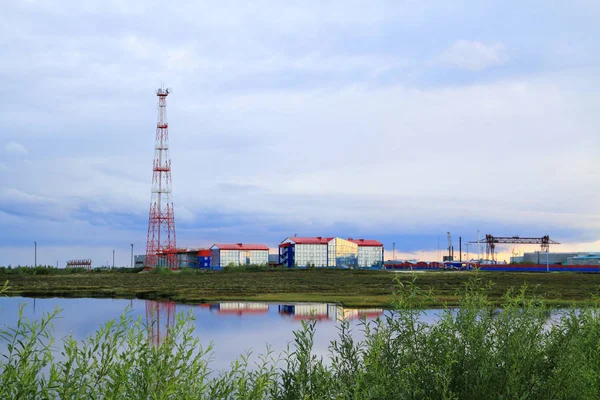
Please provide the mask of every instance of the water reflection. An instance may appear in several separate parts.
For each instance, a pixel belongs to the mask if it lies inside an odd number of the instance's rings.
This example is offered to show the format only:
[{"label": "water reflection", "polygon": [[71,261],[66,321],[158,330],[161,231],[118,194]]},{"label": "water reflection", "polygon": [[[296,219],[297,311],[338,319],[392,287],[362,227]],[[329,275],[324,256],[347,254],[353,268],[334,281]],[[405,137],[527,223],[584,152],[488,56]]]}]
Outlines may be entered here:
[{"label": "water reflection", "polygon": [[[344,320],[352,320],[362,318],[375,318],[384,314],[384,309],[378,308],[363,309],[351,308],[346,308],[340,305],[324,303],[302,303],[274,304],[255,302],[221,302],[219,303],[203,303],[196,305],[178,305],[187,308],[192,307],[207,310],[218,315],[230,315],[245,316],[267,314],[271,307],[276,307],[279,314],[284,317],[291,317],[296,320],[307,320],[311,319],[320,320],[330,320],[335,321]],[[146,300],[145,302],[147,322],[152,321],[152,316],[156,316],[156,319],[160,322],[161,314],[164,321],[173,323],[177,312],[177,304],[173,302]]]},{"label": "water reflection", "polygon": [[352,320],[365,318],[371,319],[384,315],[384,310],[380,308],[365,309],[349,308],[334,304],[322,303],[302,303],[274,304],[255,302],[234,302],[204,303],[196,305],[185,305],[167,301],[145,300],[146,321],[148,328],[148,340],[152,345],[157,346],[169,335],[169,327],[174,326],[177,313],[192,308],[196,309],[200,312],[208,311],[215,316],[261,316],[266,317],[271,309],[275,309],[280,317],[297,321],[304,320],[329,321]]},{"label": "water reflection", "polygon": [[365,317],[368,318],[375,318],[383,314],[384,309],[359,309],[345,308],[341,306],[333,304],[322,304],[318,303],[312,304],[287,304],[278,306],[278,311],[280,315],[298,320],[306,320],[310,319],[339,321],[340,320],[352,320]]},{"label": "water reflection", "polygon": [[[194,334],[203,346],[213,344],[214,356],[211,363],[213,369],[227,368],[230,363],[248,350],[253,350],[256,356],[265,352],[267,343],[276,354],[280,354],[294,338],[293,331],[299,329],[301,321],[312,316],[319,321],[315,334],[314,355],[328,357],[328,348],[331,341],[337,339],[338,331],[337,318],[342,317],[350,319],[355,339],[360,340],[363,335],[356,318],[363,315],[370,318],[387,313],[381,309],[369,309],[347,308],[332,304],[310,303],[277,303],[229,302],[189,305],[163,301],[104,299],[86,299],[40,298],[35,301],[35,311],[33,298],[13,297],[0,297],[0,326],[16,327],[20,306],[24,305],[23,316],[31,320],[39,318],[57,307],[62,310],[54,323],[55,350],[59,359],[63,338],[72,335],[75,340],[82,340],[95,333],[100,326],[112,319],[118,319],[125,310],[135,320],[140,318],[149,325],[155,315],[156,323],[148,332],[149,344],[155,346],[162,342],[167,336],[167,327],[173,325],[178,313],[193,313]],[[0,353],[6,350],[6,343],[0,340]]]},{"label": "water reflection", "polygon": [[176,303],[165,301],[145,301],[146,320],[146,324],[148,328],[148,339],[149,343],[157,347],[161,344],[164,339],[168,336],[170,328],[175,324],[176,312]]},{"label": "water reflection", "polygon": [[236,302],[221,302],[223,303],[200,304],[200,307],[208,308],[209,311],[214,312],[218,315],[226,314],[227,315],[236,315],[240,316],[245,315],[257,315],[266,314],[269,310],[269,304],[265,303],[260,303],[248,302],[244,303]]}]

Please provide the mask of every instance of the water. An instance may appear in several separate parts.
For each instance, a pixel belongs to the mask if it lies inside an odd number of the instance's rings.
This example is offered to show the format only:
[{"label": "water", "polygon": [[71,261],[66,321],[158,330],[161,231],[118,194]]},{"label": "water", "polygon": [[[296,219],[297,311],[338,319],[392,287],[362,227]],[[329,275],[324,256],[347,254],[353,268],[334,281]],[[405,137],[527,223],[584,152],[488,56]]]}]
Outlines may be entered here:
[{"label": "water", "polygon": [[[338,318],[343,317],[350,320],[354,336],[358,339],[362,338],[359,322],[362,315],[366,315],[367,319],[374,319],[387,313],[382,309],[363,309],[345,308],[334,304],[316,303],[294,303],[284,304],[241,302],[227,302],[210,304],[186,305],[173,303],[142,300],[96,299],[64,299],[60,298],[40,299],[17,297],[0,297],[0,324],[14,327],[18,318],[19,305],[24,305],[24,316],[30,319],[40,319],[43,314],[51,311],[56,307],[62,310],[54,324],[55,337],[60,344],[60,339],[72,334],[75,340],[81,340],[96,332],[100,325],[112,319],[117,319],[129,306],[131,315],[135,320],[139,317],[146,321],[149,315],[156,315],[160,322],[160,328],[154,332],[154,342],[161,341],[166,333],[166,325],[173,322],[176,313],[192,311],[194,318],[195,332],[202,345],[206,346],[212,342],[214,346],[214,360],[210,365],[215,369],[226,369],[231,362],[247,351],[252,350],[255,355],[265,353],[267,344],[279,355],[293,340],[293,331],[301,328],[301,320],[310,318],[312,314],[318,321],[315,338],[314,354],[327,357],[330,341],[337,339],[339,323]],[[424,317],[432,317],[440,310],[424,311]],[[0,351],[5,350],[5,344],[0,344]]]}]

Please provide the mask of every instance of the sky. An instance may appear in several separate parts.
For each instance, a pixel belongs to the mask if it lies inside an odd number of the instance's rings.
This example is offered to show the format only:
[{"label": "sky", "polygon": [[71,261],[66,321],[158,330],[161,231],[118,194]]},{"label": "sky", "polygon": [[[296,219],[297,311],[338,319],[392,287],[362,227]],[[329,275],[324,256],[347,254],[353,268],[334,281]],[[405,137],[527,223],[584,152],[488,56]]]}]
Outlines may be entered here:
[{"label": "sky", "polygon": [[[264,243],[273,248],[288,236],[332,236],[379,239],[389,252],[395,242],[397,256],[435,258],[447,245],[446,232],[451,232],[455,243],[476,240],[478,234],[538,236],[547,235],[562,243],[550,251],[600,251],[600,112],[600,3],[592,0],[547,1],[301,1],[277,2],[113,0],[92,1],[4,0],[0,33],[0,78],[3,88],[0,134],[0,265],[33,264],[36,241],[38,263],[63,266],[68,259],[92,258],[95,265],[112,264],[113,249],[117,265],[129,265],[132,244],[137,255],[145,252],[157,108],[155,90],[163,84],[173,90],[167,101],[177,246],[201,247],[224,242]],[[538,250],[535,246],[501,248],[502,252]]]}]

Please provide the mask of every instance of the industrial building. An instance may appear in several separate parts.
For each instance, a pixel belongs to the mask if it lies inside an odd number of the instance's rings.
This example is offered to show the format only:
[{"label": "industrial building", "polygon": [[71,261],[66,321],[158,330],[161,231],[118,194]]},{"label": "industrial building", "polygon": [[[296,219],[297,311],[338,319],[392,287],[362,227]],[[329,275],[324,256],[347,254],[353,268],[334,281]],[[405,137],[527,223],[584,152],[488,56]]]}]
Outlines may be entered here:
[{"label": "industrial building", "polygon": [[347,240],[358,245],[358,267],[373,267],[382,266],[384,259],[384,247],[382,243],[376,240],[357,239],[350,238]]},{"label": "industrial building", "polygon": [[320,236],[316,237],[296,237],[286,238],[279,246],[279,252],[280,264],[290,267],[310,267],[344,266],[351,267],[356,266],[358,249],[357,245],[342,239],[330,237],[326,238]]},{"label": "industrial building", "polygon": [[203,249],[198,251],[198,267],[201,268],[210,268],[210,256],[211,250],[209,249]]},{"label": "industrial building", "polygon": [[567,265],[600,265],[600,254],[594,253],[589,253],[581,254],[580,255],[572,257],[567,258]]},{"label": "industrial building", "polygon": [[567,265],[570,259],[586,256],[590,253],[586,252],[543,252],[537,251],[535,252],[525,252],[521,262],[531,264],[554,264]]},{"label": "industrial building", "polygon": [[279,264],[290,267],[295,266],[305,266],[312,265],[322,267],[327,266],[327,244],[331,238],[316,237],[312,238],[302,238],[294,237],[292,238],[286,238],[279,246]]},{"label": "industrial building", "polygon": [[383,261],[383,246],[380,242],[373,240],[357,239],[345,239],[334,237],[319,237],[290,237],[285,239],[279,246],[279,263],[285,266],[291,267],[295,266],[300,267],[333,267],[344,268],[367,267],[381,265]]},{"label": "industrial building", "polygon": [[134,265],[137,269],[138,268],[144,267],[145,264],[145,260],[146,256],[144,255],[135,255],[134,260]]},{"label": "industrial building", "polygon": [[210,264],[211,268],[221,268],[229,266],[256,265],[265,265],[268,263],[269,249],[266,245],[260,244],[249,244],[238,243],[234,244],[215,244],[210,249]]}]

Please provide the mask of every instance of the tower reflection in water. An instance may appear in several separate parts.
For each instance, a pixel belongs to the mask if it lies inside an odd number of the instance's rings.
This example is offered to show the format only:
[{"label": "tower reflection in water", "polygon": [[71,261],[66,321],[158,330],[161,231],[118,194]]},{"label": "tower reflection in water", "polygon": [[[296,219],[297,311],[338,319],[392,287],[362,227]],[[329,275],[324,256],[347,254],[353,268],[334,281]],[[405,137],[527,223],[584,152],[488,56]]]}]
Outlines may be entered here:
[{"label": "tower reflection in water", "polygon": [[146,318],[146,322],[148,329],[148,339],[149,343],[157,347],[169,336],[169,329],[175,325],[176,311],[176,303],[168,301],[159,301],[145,300]]}]

